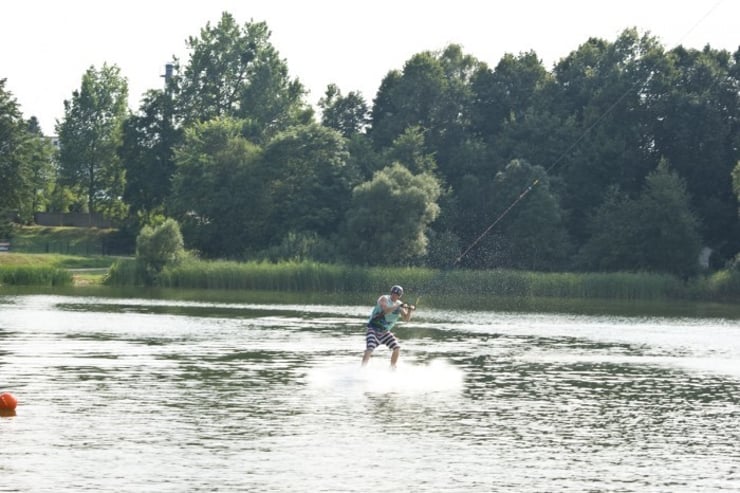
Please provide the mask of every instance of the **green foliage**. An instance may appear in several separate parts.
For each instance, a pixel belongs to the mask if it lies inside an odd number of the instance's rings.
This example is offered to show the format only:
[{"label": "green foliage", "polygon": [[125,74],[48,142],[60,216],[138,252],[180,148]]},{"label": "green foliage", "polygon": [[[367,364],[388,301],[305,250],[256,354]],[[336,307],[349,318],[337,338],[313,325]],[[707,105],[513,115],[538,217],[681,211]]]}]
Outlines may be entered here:
[{"label": "green foliage", "polygon": [[549,179],[544,169],[522,160],[513,160],[495,178],[492,184],[483,184],[476,193],[484,200],[483,212],[488,212],[488,217],[481,221],[481,225],[490,224],[494,221],[500,220],[495,233],[486,237],[477,251],[472,251],[465,265],[472,265],[479,268],[517,268],[527,270],[549,271],[562,269],[570,253],[570,244],[563,225],[562,214],[558,199],[551,190]]},{"label": "green foliage", "polygon": [[436,171],[437,165],[433,155],[425,146],[423,128],[416,126],[406,128],[402,134],[394,140],[391,146],[387,149],[385,154],[387,162],[398,162],[402,164],[414,174],[427,173],[432,173]]},{"label": "green foliage", "polygon": [[0,214],[0,222],[7,223],[8,215],[18,215],[24,220],[29,220],[36,205],[38,187],[44,188],[48,176],[43,174],[44,167],[50,166],[50,154],[48,145],[22,117],[19,106],[11,93],[5,89],[6,79],[0,79]]},{"label": "green foliage", "polygon": [[174,150],[181,142],[183,137],[182,129],[175,127],[173,120],[172,98],[169,92],[149,91],[144,98],[138,114],[129,116],[124,123],[122,143],[118,152],[126,173],[126,181],[123,198],[130,207],[129,219],[136,218],[135,229],[139,229],[141,224],[150,224],[154,217],[163,213],[164,205],[172,190],[172,177],[175,171]]},{"label": "green foliage", "polygon": [[136,259],[138,264],[144,272],[146,281],[153,282],[166,265],[175,265],[184,259],[185,253],[183,238],[178,223],[173,219],[169,218],[162,224],[156,227],[144,226],[136,240]]},{"label": "green foliage", "polygon": [[311,120],[313,111],[304,101],[305,90],[300,82],[289,78],[287,65],[269,40],[271,34],[265,22],[247,22],[241,27],[230,13],[224,12],[218,24],[213,27],[209,22],[201,31],[199,37],[191,37],[186,41],[191,55],[184,68],[176,59],[175,64],[176,74],[173,81],[177,115],[188,125],[220,117],[236,118],[249,122],[247,135],[250,140],[262,144],[277,132],[295,124],[304,124]]},{"label": "green foliage", "polygon": [[36,266],[25,266],[4,265],[0,264],[0,286],[5,285],[22,286],[64,286],[72,284],[72,274],[66,270],[44,265]]},{"label": "green foliage", "polygon": [[[49,165],[50,148],[33,118],[24,122],[18,105],[0,79],[0,208],[7,235],[11,215],[30,222],[35,211],[101,211],[122,220],[122,230],[138,232],[141,224],[153,225],[166,215],[178,219],[188,246],[211,258],[246,259],[305,258],[370,264],[386,257],[401,265],[447,266],[485,230],[481,244],[463,260],[464,267],[558,270],[577,262],[580,269],[669,272],[686,278],[695,275],[694,250],[698,242],[712,251],[711,269],[719,269],[738,254],[740,177],[738,53],[678,47],[667,52],[653,36],[627,28],[613,40],[589,39],[548,71],[534,52],[504,55],[492,69],[455,45],[415,54],[382,80],[370,113],[362,95],[330,85],[320,102],[322,126],[315,124],[300,81],[289,76],[288,67],[270,41],[271,34],[265,22],[239,24],[226,12],[215,25],[209,24],[187,42],[188,58],[176,66],[163,91],[149,91],[136,115],[126,116],[126,83],[116,66],[91,67],[82,77],[82,86],[65,105],[65,119],[56,127],[62,144],[58,177]],[[388,183],[409,180],[387,169],[395,162],[432,187],[413,183],[407,189]],[[675,178],[651,175],[664,156],[684,185],[676,187]],[[512,210],[490,230],[484,229],[512,204]],[[520,202],[516,197],[535,179],[537,184]]]},{"label": "green foliage", "polygon": [[325,94],[319,101],[318,105],[322,111],[321,121],[323,125],[338,131],[347,138],[364,131],[369,123],[369,109],[364,99],[360,93],[356,92],[349,92],[347,96],[343,96],[341,90],[334,84],[330,84],[327,88]]},{"label": "green foliage", "polygon": [[691,198],[691,206],[697,215],[704,244],[712,248],[723,264],[738,252],[740,229],[737,213],[737,195],[732,192],[731,174],[738,161],[740,151],[737,120],[740,111],[739,70],[740,53],[713,50],[708,45],[702,50],[689,50],[680,46],[665,55],[661,69],[650,82],[651,107],[655,145],[677,173],[685,180],[687,191]]},{"label": "green foliage", "polygon": [[475,95],[476,104],[471,107],[471,116],[473,131],[487,140],[493,140],[503,129],[505,123],[521,122],[529,110],[539,103],[538,98],[550,76],[535,53],[531,51],[519,55],[505,54],[493,70],[485,66],[479,67],[475,72],[471,80],[471,88]]},{"label": "green foliage", "polygon": [[144,267],[141,263],[134,259],[117,259],[111,266],[102,283],[111,286],[140,286],[153,282],[153,279],[147,277]]},{"label": "green foliage", "polygon": [[707,293],[714,299],[718,301],[729,301],[735,303],[740,303],[740,253],[729,263],[726,269],[720,270],[699,281],[701,287],[698,291],[702,293]]},{"label": "green foliage", "polygon": [[36,118],[32,116],[27,125],[28,136],[27,145],[27,157],[29,165],[29,198],[22,203],[19,212],[20,219],[25,224],[32,223],[34,212],[47,210],[50,203],[50,196],[53,189],[56,176],[54,164],[54,150],[50,140],[44,137]]},{"label": "green foliage", "polygon": [[288,261],[297,262],[305,261],[332,262],[338,257],[337,249],[333,241],[320,237],[317,233],[311,232],[289,232],[282,240],[279,245],[268,248],[264,251],[257,254],[257,258],[263,258],[272,262]]},{"label": "green foliage", "polygon": [[119,218],[125,217],[126,209],[120,198],[123,194],[125,181],[123,168],[117,152],[122,140],[122,127],[127,111],[128,85],[117,66],[105,64],[99,71],[93,65],[83,74],[81,88],[73,92],[72,99],[64,101],[65,114],[63,119],[57,126],[61,149],[59,155],[60,183],[73,188],[86,199],[87,212],[104,212],[108,217]]},{"label": "green foliage", "polygon": [[573,142],[580,137],[577,147],[562,157],[563,162],[556,172],[561,175],[566,186],[562,207],[567,211],[567,226],[572,237],[580,244],[588,237],[587,219],[601,203],[609,187],[616,187],[631,196],[638,194],[645,176],[657,165],[660,150],[654,153],[650,142],[651,128],[659,118],[649,112],[648,99],[642,93],[642,89],[654,72],[661,69],[655,66],[662,57],[662,49],[655,38],[648,35],[640,36],[633,28],[622,32],[614,42],[592,38],[558,63],[554,70],[554,83],[549,89],[548,105],[564,124],[572,128],[573,132],[567,142]]},{"label": "green foliage", "polygon": [[[165,267],[158,279],[158,286],[182,289],[221,289],[345,294],[385,292],[393,283],[402,282],[409,300],[424,298],[429,305],[433,300],[457,296],[473,297],[477,296],[515,298],[550,298],[637,300],[693,299],[719,300],[720,294],[703,286],[692,288],[674,276],[642,273],[538,273],[508,270],[470,270],[466,269],[442,270],[378,266],[366,268],[309,261],[295,262],[251,262],[207,261],[190,259],[181,263]],[[133,285],[136,278],[135,262],[122,260],[116,263],[110,274],[108,283],[114,285]],[[740,286],[735,286],[733,292],[735,297],[740,296]]]},{"label": "green foliage", "polygon": [[584,269],[647,271],[668,273],[686,277],[697,274],[699,251],[701,247],[696,218],[691,211],[689,200],[683,181],[662,162],[655,171],[647,177],[644,189],[637,199],[631,199],[612,190],[592,221],[593,235],[581,251],[581,260]]},{"label": "green foliage", "polygon": [[262,166],[268,179],[262,185],[267,188],[270,204],[268,233],[272,239],[284,238],[289,232],[300,232],[315,233],[324,238],[337,231],[351,194],[352,187],[357,180],[358,174],[347,166],[348,155],[345,141],[337,131],[315,124],[292,127],[276,135],[265,148]]},{"label": "green foliage", "polygon": [[364,265],[406,265],[423,257],[427,252],[428,239],[426,235],[427,228],[436,218],[439,213],[439,207],[437,203],[441,193],[439,183],[433,175],[427,174],[413,175],[404,167],[397,163],[375,174],[372,180],[357,186],[354,190],[346,216],[346,230],[344,236],[346,254],[351,261]]},{"label": "green foliage", "polygon": [[240,135],[244,122],[230,118],[218,118],[207,122],[196,124],[186,130],[184,142],[175,152],[176,171],[173,180],[169,211],[180,223],[189,249],[197,250],[207,257],[239,257],[248,247],[263,248],[267,243],[267,225],[270,212],[268,198],[267,177],[260,163],[262,150]]}]

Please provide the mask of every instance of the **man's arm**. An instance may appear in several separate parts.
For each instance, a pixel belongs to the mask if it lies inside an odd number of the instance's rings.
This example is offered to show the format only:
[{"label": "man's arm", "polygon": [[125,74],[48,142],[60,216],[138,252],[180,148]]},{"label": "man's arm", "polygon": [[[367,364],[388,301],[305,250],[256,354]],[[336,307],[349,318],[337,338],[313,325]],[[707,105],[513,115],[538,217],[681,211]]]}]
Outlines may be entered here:
[{"label": "man's arm", "polygon": [[400,308],[401,304],[400,299],[395,302],[391,302],[389,297],[382,296],[379,303],[384,313],[387,314],[392,312]]},{"label": "man's arm", "polygon": [[415,306],[403,303],[400,308],[402,317],[402,318],[406,323],[410,320],[412,312],[415,310]]}]

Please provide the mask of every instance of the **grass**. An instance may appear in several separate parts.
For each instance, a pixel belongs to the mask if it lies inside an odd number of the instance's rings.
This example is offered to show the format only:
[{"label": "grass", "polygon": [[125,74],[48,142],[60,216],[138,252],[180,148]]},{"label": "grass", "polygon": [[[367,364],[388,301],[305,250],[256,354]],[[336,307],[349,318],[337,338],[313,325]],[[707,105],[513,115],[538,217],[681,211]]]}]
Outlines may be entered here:
[{"label": "grass", "polygon": [[[155,279],[157,287],[183,289],[260,290],[289,292],[354,293],[386,291],[391,284],[402,283],[411,296],[489,296],[519,298],[554,298],[632,300],[681,300],[732,301],[740,298],[740,287],[723,282],[722,289],[703,279],[687,282],[670,275],[641,273],[544,273],[503,270],[455,270],[443,271],[421,268],[367,268],[306,262],[287,262],[275,263],[189,260],[178,266],[169,266]],[[106,281],[107,284],[121,286],[143,285],[142,278],[135,260],[120,260],[113,265]]]},{"label": "grass", "polygon": [[0,285],[33,285],[48,286],[101,284],[110,267],[117,260],[113,257],[95,256],[82,257],[73,255],[51,254],[42,254],[3,252],[0,255]]}]

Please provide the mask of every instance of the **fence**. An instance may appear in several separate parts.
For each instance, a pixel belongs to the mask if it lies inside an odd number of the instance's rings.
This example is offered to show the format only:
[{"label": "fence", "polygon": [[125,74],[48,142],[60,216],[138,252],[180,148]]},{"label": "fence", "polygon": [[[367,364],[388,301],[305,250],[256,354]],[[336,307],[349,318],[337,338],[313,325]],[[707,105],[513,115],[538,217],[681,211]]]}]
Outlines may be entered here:
[{"label": "fence", "polygon": [[83,227],[110,228],[114,227],[112,221],[97,213],[59,213],[39,212],[34,214],[34,222],[40,226],[60,226]]}]

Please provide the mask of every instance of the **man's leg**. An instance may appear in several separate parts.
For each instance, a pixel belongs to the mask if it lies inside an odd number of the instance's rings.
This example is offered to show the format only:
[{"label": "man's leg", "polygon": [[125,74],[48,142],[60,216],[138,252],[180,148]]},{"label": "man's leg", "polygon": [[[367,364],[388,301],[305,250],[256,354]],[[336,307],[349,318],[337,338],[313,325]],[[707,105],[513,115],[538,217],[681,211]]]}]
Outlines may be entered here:
[{"label": "man's leg", "polygon": [[396,369],[396,365],[400,354],[400,349],[401,348],[397,347],[392,351],[391,360],[391,367]]},{"label": "man's leg", "polygon": [[378,346],[379,342],[374,330],[368,327],[366,334],[366,349],[363,355],[362,362],[362,366],[365,366],[368,362],[375,348]]}]

